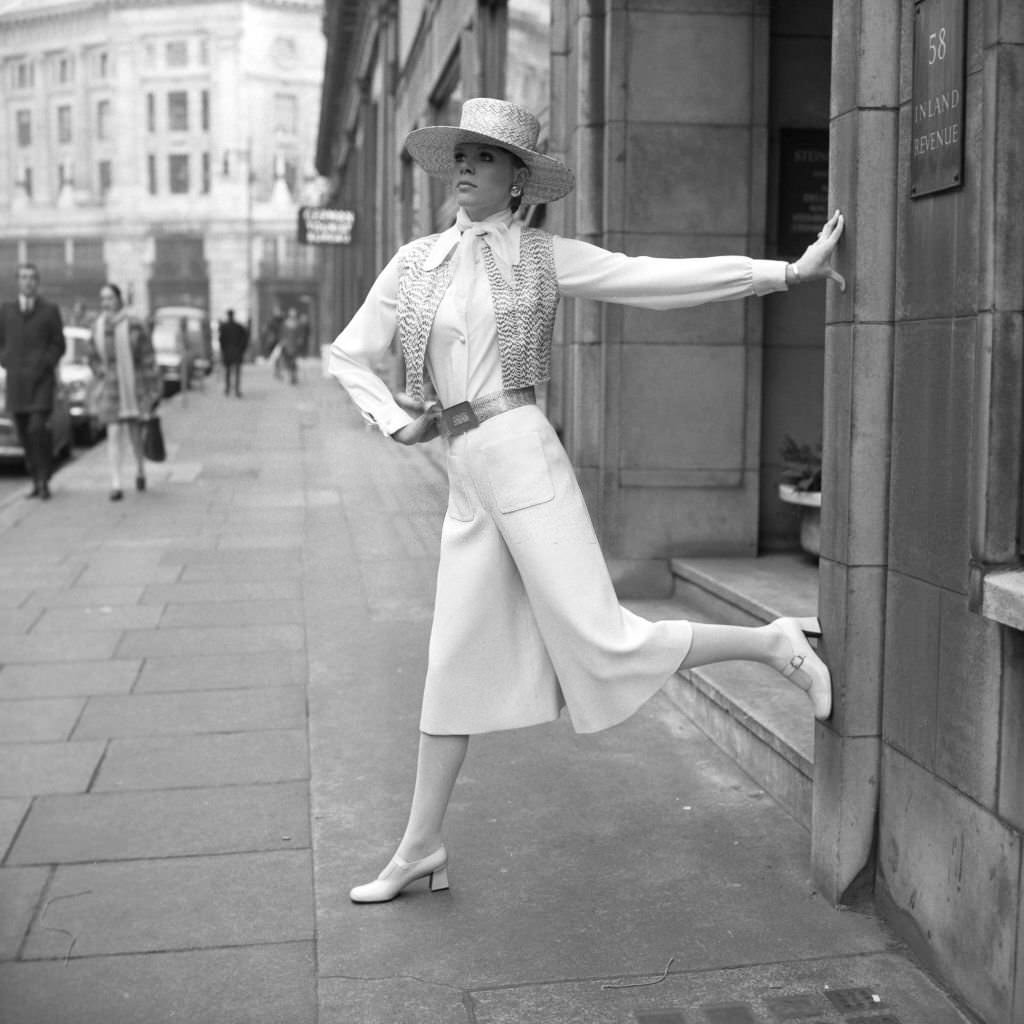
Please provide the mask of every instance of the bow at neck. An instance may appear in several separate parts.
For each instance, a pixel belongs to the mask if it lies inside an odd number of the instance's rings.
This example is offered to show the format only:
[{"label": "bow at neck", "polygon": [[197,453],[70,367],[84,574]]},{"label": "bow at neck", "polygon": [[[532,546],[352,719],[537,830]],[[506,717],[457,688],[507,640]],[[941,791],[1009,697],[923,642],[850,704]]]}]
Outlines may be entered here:
[{"label": "bow at neck", "polygon": [[512,283],[513,266],[519,262],[520,225],[513,223],[511,211],[505,210],[481,221],[472,221],[463,209],[459,209],[455,224],[439,236],[425,264],[426,269],[435,269],[457,248],[456,261],[472,260],[474,247],[478,239],[484,241],[491,250],[500,273],[507,282]]}]

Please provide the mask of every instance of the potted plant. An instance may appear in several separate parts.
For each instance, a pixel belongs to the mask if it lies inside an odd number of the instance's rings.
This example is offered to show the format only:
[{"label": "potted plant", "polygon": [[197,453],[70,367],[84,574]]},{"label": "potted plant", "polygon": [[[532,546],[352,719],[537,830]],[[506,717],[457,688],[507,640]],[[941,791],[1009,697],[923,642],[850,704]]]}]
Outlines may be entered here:
[{"label": "potted plant", "polygon": [[821,445],[800,444],[787,434],[782,452],[784,468],[779,486],[779,495],[782,501],[800,507],[801,511],[800,540],[802,549],[817,558],[820,550],[821,484],[822,458]]}]

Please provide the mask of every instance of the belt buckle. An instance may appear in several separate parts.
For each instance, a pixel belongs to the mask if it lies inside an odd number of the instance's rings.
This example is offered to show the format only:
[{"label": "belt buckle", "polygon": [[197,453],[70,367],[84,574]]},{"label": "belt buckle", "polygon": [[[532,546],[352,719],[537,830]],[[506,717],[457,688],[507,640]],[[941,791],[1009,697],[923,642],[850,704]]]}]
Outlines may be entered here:
[{"label": "belt buckle", "polygon": [[470,402],[466,401],[442,409],[441,418],[444,433],[449,437],[456,436],[476,428],[479,424],[479,420]]}]

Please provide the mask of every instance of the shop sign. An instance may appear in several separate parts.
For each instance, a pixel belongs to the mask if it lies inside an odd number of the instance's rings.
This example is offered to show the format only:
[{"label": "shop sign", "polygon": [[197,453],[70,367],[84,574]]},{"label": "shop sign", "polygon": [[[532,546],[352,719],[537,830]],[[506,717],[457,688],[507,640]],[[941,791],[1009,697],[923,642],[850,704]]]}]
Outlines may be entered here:
[{"label": "shop sign", "polygon": [[354,223],[354,211],[331,209],[320,207],[301,207],[298,212],[298,242],[303,244],[320,245],[329,245],[350,244],[352,239],[352,231]]},{"label": "shop sign", "polygon": [[964,0],[917,0],[914,11],[914,44],[910,176],[910,193],[912,198],[960,187],[963,182],[965,58],[964,35],[965,29]]},{"label": "shop sign", "polygon": [[780,254],[797,256],[814,240],[828,217],[829,151],[829,139],[827,130],[811,129],[783,129],[780,133],[779,149],[780,153],[778,250]]}]

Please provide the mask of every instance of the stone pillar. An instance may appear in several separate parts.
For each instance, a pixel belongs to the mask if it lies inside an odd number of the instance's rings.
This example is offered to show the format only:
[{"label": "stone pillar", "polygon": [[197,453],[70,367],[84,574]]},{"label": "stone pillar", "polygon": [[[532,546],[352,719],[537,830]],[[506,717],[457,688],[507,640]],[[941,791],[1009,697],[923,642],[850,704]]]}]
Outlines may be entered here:
[{"label": "stone pillar", "polygon": [[[572,48],[565,97],[555,96],[575,116],[570,161],[580,177],[574,212],[576,235],[633,255],[685,257],[739,253],[759,256],[764,252],[767,162],[769,7],[767,0],[730,3],[723,12],[711,5],[640,5],[608,0],[574,6],[576,21],[567,27]],[[752,554],[756,548],[760,448],[761,308],[757,301],[714,304],[687,311],[655,312],[578,302],[573,307],[573,357],[565,416],[570,452],[581,473],[620,594],[666,592],[672,586],[666,560],[681,553]]]},{"label": "stone pillar", "polygon": [[879,786],[888,526],[889,462],[892,428],[893,358],[901,18],[901,7],[886,0],[834,0],[831,91],[830,206],[844,211],[847,231],[836,261],[848,284],[846,294],[829,285],[826,318],[822,539],[819,604],[835,694],[834,712],[829,724],[817,726],[812,821],[812,872],[818,889],[835,904],[845,900],[860,878],[871,876]]}]

